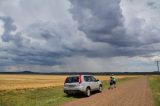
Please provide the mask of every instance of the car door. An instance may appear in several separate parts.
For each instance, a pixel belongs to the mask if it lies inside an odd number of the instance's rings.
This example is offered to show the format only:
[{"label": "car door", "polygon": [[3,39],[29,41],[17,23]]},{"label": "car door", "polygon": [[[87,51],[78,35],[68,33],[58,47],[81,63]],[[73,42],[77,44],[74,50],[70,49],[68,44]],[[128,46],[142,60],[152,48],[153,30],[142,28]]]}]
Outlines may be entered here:
[{"label": "car door", "polygon": [[99,87],[98,83],[95,77],[93,76],[91,76],[92,84],[94,90],[97,90]]},{"label": "car door", "polygon": [[92,87],[91,86],[91,84],[90,77],[85,75],[84,77],[85,83],[86,88],[88,86]]}]

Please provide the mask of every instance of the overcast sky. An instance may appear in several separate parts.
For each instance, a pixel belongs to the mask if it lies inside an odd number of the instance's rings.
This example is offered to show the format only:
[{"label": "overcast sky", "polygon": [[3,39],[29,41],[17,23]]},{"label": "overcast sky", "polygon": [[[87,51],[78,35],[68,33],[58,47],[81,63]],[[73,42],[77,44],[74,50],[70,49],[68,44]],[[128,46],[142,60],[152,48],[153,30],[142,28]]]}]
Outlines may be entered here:
[{"label": "overcast sky", "polygon": [[0,71],[23,71],[27,70],[39,72],[53,72],[58,71],[77,72],[81,71],[88,72],[97,72],[134,71],[153,71],[157,70],[156,65],[154,61],[160,59],[160,0],[0,0]]}]

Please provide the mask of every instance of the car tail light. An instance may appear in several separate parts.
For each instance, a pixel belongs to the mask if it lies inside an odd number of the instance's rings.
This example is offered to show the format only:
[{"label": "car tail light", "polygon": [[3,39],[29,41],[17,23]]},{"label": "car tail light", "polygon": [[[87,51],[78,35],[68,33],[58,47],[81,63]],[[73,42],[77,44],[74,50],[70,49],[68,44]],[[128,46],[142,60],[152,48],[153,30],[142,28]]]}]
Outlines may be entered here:
[{"label": "car tail light", "polygon": [[66,78],[64,84],[67,82],[68,78]]},{"label": "car tail light", "polygon": [[79,84],[83,83],[82,82],[82,75],[80,75],[79,78]]}]

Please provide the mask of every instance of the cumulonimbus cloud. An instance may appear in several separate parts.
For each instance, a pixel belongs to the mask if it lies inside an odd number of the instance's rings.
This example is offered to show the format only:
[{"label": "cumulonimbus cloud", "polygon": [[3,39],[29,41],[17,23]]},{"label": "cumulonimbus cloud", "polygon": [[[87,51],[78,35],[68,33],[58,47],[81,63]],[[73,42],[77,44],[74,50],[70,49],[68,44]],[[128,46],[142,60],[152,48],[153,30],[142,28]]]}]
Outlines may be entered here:
[{"label": "cumulonimbus cloud", "polygon": [[[150,8],[157,3],[150,3],[146,4],[144,9],[149,8],[150,11],[140,11],[140,13],[136,12],[140,7],[141,5],[144,6],[141,2],[137,6],[136,0],[129,1],[127,0],[99,0],[69,0],[59,1],[56,8],[55,3],[57,2],[48,0],[44,2],[43,0],[39,1],[39,0],[33,2],[32,5],[28,6],[32,1],[17,1],[16,5],[12,2],[5,0],[8,2],[3,2],[3,7],[0,3],[0,20],[3,21],[3,28],[4,30],[0,40],[2,44],[0,47],[0,64],[4,66],[15,65],[27,65],[58,66],[68,65],[67,61],[71,62],[70,63],[70,67],[76,61],[81,61],[82,64],[84,59],[84,62],[86,58],[97,61],[93,58],[98,58],[99,62],[102,58],[111,58],[123,56],[127,57],[144,56],[150,56],[154,54],[158,54],[160,49],[159,47],[160,43],[159,28],[159,23],[149,19],[154,12],[156,13],[154,19],[159,21],[157,13],[158,7],[150,9]],[[79,66],[78,62],[75,66],[83,67],[83,64]],[[9,3],[10,7],[4,6]],[[74,58],[72,63],[72,60],[70,61],[71,58]],[[136,3],[132,6],[132,3]],[[130,7],[126,7],[130,4]],[[83,59],[78,59],[82,57]],[[67,58],[66,60],[63,58]],[[100,62],[95,63],[97,64]]]}]

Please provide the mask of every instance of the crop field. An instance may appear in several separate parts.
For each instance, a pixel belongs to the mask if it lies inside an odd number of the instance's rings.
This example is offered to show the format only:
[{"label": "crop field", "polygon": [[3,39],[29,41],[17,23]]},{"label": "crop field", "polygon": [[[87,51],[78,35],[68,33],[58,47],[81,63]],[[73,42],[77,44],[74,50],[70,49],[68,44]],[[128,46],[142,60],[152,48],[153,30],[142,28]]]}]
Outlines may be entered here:
[{"label": "crop field", "polygon": [[[65,75],[20,75],[16,74],[18,75],[13,74],[15,75],[5,74],[6,75],[2,74],[0,76],[0,89],[1,91],[4,90],[22,89],[31,88],[36,88],[47,87],[51,87],[62,86],[64,83],[64,81],[67,76]],[[94,76],[98,79],[104,81],[104,80],[108,80],[109,78],[109,76]],[[134,76],[116,76],[116,78],[121,79],[121,78],[130,77],[136,77]]]},{"label": "crop field", "polygon": [[[81,97],[81,95],[76,97],[68,96],[63,92],[63,87],[64,81],[67,76],[63,75],[11,75],[7,74],[9,75],[0,75],[0,106],[58,106],[62,104],[67,103],[71,101],[79,99],[85,97],[82,95]],[[118,86],[135,78],[133,78],[137,76],[116,76]],[[102,80],[103,80],[103,88],[104,90],[108,88],[109,84],[107,80],[109,79],[109,76],[95,76],[97,79]]]}]

